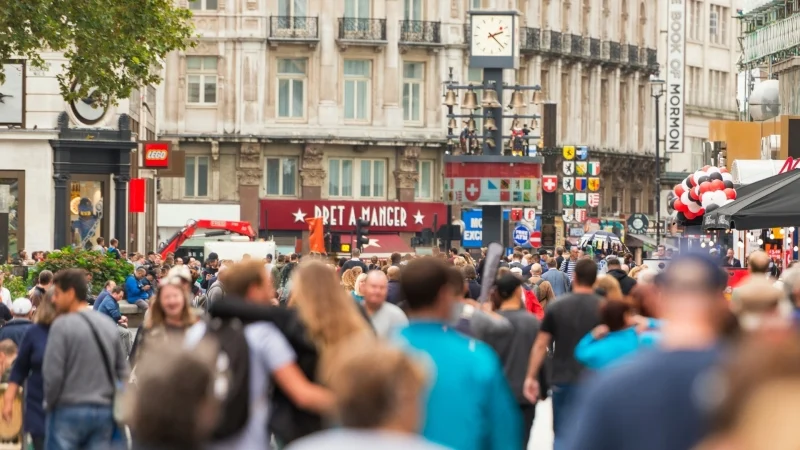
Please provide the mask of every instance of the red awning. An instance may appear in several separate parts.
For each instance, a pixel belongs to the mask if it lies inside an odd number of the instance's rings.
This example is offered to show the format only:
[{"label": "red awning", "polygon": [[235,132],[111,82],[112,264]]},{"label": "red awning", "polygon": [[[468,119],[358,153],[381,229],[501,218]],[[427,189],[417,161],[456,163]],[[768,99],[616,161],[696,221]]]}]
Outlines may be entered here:
[{"label": "red awning", "polygon": [[414,252],[409,243],[396,234],[388,234],[386,235],[370,235],[370,243],[362,249],[362,258],[369,258],[373,256],[380,258],[389,258],[393,252],[399,253],[402,255],[409,253],[413,254]]}]

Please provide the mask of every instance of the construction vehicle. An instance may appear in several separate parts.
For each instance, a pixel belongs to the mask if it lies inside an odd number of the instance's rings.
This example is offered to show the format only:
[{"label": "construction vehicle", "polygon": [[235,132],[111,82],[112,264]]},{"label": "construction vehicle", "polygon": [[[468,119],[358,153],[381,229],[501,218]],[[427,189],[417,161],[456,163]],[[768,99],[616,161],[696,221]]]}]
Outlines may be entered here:
[{"label": "construction vehicle", "polygon": [[[189,239],[193,237],[205,237],[210,238],[215,236],[238,235],[246,237],[250,241],[254,241],[257,236],[250,223],[246,221],[195,220],[190,220],[181,230],[176,233],[165,242],[159,246],[159,252],[163,260],[170,252],[178,256],[183,256],[178,253],[178,249]],[[212,230],[202,234],[196,234],[198,229]]]}]

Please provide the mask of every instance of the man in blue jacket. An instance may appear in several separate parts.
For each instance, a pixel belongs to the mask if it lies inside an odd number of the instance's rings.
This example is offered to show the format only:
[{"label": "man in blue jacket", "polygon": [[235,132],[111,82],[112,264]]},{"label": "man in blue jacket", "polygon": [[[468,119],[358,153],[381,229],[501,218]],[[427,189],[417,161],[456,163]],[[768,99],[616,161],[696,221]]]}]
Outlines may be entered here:
[{"label": "man in blue jacket", "polygon": [[93,310],[97,311],[104,300],[109,297],[112,290],[116,287],[116,282],[109,280],[104,284],[104,289],[96,298],[93,305]]},{"label": "man in blue jacket", "polygon": [[0,330],[0,341],[7,339],[12,340],[19,349],[23,338],[28,328],[32,325],[31,318],[33,311],[33,306],[31,301],[26,298],[19,298],[12,303],[11,311],[13,318],[4,325]]},{"label": "man in blue jacket", "polygon": [[138,267],[135,272],[126,279],[125,286],[125,295],[128,302],[136,305],[141,309],[146,311],[148,309],[149,305],[147,301],[149,299],[151,286],[144,283],[147,270],[142,267]]},{"label": "man in blue jacket", "polygon": [[434,366],[430,368],[432,384],[427,401],[423,434],[427,439],[450,448],[462,450],[507,450],[522,449],[522,420],[519,408],[504,375],[503,368],[495,352],[486,344],[461,334],[448,325],[458,297],[463,297],[463,278],[443,261],[431,257],[410,261],[405,267],[401,281],[401,291],[408,304],[410,325],[400,332],[397,341],[409,354],[422,356]]},{"label": "man in blue jacket", "polygon": [[123,299],[124,291],[122,287],[118,286],[114,286],[99,307],[98,312],[106,315],[112,319],[117,325],[118,332],[126,355],[129,355],[132,345],[133,334],[128,328],[128,321],[127,317],[122,315],[118,302]]}]

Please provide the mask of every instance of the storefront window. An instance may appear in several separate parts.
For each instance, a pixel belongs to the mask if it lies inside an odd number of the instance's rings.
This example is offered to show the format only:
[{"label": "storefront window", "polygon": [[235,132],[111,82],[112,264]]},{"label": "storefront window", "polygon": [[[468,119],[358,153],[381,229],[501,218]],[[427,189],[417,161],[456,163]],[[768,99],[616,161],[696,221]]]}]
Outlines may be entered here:
[{"label": "storefront window", "polygon": [[97,244],[97,237],[102,236],[103,223],[105,219],[103,215],[103,181],[73,181],[71,185],[70,200],[70,220],[71,242],[74,247],[88,249],[94,248]]},{"label": "storefront window", "polygon": [[6,177],[0,174],[0,218],[4,223],[0,225],[0,229],[5,233],[7,225],[7,242],[1,242],[6,240],[0,235],[0,263],[6,263],[18,253],[22,249],[20,243],[22,236],[22,208],[20,196],[20,179],[15,177]]}]

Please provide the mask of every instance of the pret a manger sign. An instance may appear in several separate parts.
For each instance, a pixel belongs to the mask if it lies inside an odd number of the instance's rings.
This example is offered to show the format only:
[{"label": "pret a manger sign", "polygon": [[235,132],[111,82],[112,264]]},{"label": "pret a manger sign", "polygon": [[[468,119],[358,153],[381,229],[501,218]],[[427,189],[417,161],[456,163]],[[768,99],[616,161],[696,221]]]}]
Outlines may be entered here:
[{"label": "pret a manger sign", "polygon": [[353,206],[347,207],[343,205],[332,205],[328,206],[314,206],[314,217],[323,217],[324,223],[333,226],[355,226],[358,219],[363,219],[370,222],[370,226],[377,227],[407,227],[408,213],[404,207],[398,206]]},{"label": "pret a manger sign", "polygon": [[686,37],[686,0],[668,0],[668,41],[667,66],[666,119],[667,123],[666,134],[666,152],[684,152],[685,85],[685,59]]}]

